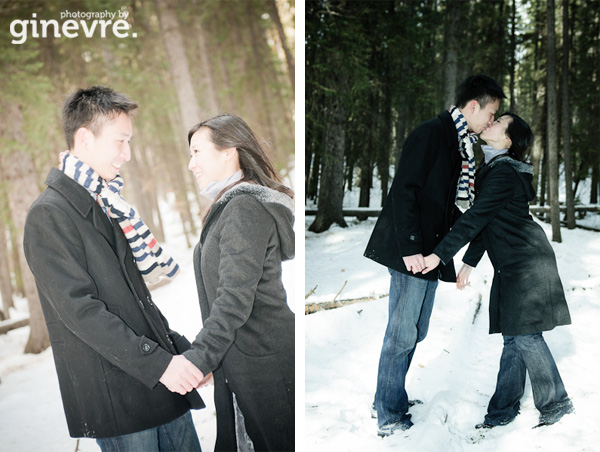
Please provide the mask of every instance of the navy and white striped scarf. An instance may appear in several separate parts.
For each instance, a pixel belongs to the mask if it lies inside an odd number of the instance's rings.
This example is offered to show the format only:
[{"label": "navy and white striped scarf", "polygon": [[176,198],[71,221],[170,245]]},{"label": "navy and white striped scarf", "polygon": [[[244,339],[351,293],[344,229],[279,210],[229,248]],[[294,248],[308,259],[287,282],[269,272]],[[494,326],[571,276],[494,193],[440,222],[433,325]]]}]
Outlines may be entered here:
[{"label": "navy and white striped scarf", "polygon": [[469,132],[467,123],[463,115],[457,107],[451,106],[449,110],[457,130],[460,143],[459,150],[462,158],[461,171],[457,187],[456,200],[456,205],[463,210],[468,209],[473,203],[475,196],[475,159],[473,146],[478,140],[477,134]]},{"label": "navy and white striped scarf", "polygon": [[179,270],[179,266],[161,247],[137,213],[121,195],[123,184],[122,178],[118,175],[111,181],[104,180],[90,167],[69,152],[61,153],[61,163],[59,169],[90,192],[96,194],[98,202],[108,215],[116,220],[126,236],[137,266],[144,279],[148,283],[156,283],[162,277],[171,278],[175,277]]}]

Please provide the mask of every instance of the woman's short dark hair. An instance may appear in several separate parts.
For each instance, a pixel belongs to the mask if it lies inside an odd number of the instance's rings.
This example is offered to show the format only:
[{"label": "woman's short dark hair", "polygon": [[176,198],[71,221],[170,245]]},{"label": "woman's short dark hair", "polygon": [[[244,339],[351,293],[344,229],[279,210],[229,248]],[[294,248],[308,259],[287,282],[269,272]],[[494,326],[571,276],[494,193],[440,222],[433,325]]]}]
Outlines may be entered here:
[{"label": "woman's short dark hair", "polygon": [[510,155],[518,160],[523,161],[527,156],[528,152],[527,152],[533,141],[533,134],[529,126],[522,118],[515,114],[510,112],[506,112],[499,116],[508,116],[512,118],[508,125],[505,133],[511,139],[511,145],[509,149],[509,155]]},{"label": "woman's short dark hair", "polygon": [[458,88],[456,106],[459,108],[463,108],[471,100],[477,100],[481,108],[484,108],[490,102],[506,98],[506,97],[502,89],[495,80],[488,76],[484,75],[473,75],[462,81]]},{"label": "woman's short dark hair", "polygon": [[65,103],[62,112],[62,123],[68,149],[73,149],[74,143],[74,135],[77,130],[82,127],[88,128],[94,135],[98,135],[102,128],[106,120],[114,119],[117,116],[122,113],[128,114],[132,111],[138,108],[138,104],[130,100],[122,94],[116,92],[112,89],[104,86],[93,86],[85,89],[80,89],[71,95]]},{"label": "woman's short dark hair", "polygon": [[284,193],[293,198],[294,194],[292,190],[284,185],[281,177],[272,165],[266,153],[252,130],[242,118],[229,114],[222,114],[196,124],[188,133],[188,144],[191,144],[192,136],[203,127],[210,129],[210,139],[218,150],[233,148],[237,149],[240,165],[243,175],[241,182],[253,182]]}]

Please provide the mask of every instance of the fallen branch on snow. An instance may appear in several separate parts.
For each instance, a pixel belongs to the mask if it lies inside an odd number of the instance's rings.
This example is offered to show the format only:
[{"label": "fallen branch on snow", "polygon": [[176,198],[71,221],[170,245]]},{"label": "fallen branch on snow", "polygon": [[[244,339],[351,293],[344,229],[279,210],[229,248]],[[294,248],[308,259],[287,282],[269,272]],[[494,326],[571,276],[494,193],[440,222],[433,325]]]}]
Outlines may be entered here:
[{"label": "fallen branch on snow", "polygon": [[388,296],[388,294],[384,294],[377,297],[373,296],[364,297],[353,299],[348,299],[328,302],[318,303],[314,303],[305,305],[305,315],[306,315],[325,310],[329,310],[361,302],[365,302],[374,300],[378,298],[383,298]]},{"label": "fallen branch on snow", "polygon": [[14,329],[29,325],[29,318],[24,318],[26,319],[15,320],[8,322],[3,323],[0,327],[0,334],[5,334]]}]

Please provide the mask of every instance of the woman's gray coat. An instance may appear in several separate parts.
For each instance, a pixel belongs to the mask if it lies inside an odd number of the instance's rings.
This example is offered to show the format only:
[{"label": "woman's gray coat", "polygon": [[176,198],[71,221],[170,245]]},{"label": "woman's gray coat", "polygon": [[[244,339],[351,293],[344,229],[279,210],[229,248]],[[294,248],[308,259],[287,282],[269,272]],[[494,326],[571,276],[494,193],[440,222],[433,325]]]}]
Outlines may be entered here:
[{"label": "woman's gray coat", "polygon": [[[282,261],[294,258],[293,201],[289,196],[256,184],[240,183],[224,193],[211,208],[207,216],[199,242],[195,249],[194,262],[203,326],[189,350],[183,354],[206,374],[215,370],[215,398],[217,406],[218,434],[216,450],[232,447],[226,443],[234,427],[228,397],[232,391],[246,419],[246,428],[258,450],[286,450],[294,444],[259,444],[264,432],[270,437],[293,438],[294,410],[294,382],[295,316],[288,306],[282,280]],[[254,421],[262,416],[261,425],[253,425]]]},{"label": "woman's gray coat", "polygon": [[475,267],[486,250],[494,268],[495,272],[490,295],[490,333],[500,333],[511,336],[551,330],[556,326],[570,324],[570,317],[553,250],[543,230],[530,216],[528,202],[535,198],[535,193],[531,184],[533,167],[503,154],[493,159],[478,172],[476,180],[476,199],[472,207],[464,213],[434,252],[441,260],[446,262],[467,243],[471,243],[462,261]]}]

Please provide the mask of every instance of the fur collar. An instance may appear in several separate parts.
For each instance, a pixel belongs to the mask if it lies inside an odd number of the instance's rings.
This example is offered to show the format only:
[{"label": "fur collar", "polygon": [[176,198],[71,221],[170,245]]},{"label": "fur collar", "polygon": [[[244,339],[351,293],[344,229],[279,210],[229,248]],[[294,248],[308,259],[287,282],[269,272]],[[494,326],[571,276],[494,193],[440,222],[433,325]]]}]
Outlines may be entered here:
[{"label": "fur collar", "polygon": [[502,163],[506,163],[512,166],[517,172],[522,173],[529,174],[533,175],[533,167],[531,164],[517,160],[505,154],[503,154],[492,159],[487,165],[491,168],[502,162]]},{"label": "fur collar", "polygon": [[234,186],[225,192],[216,202],[216,204],[225,203],[229,201],[235,196],[243,194],[250,195],[262,203],[273,203],[282,205],[292,212],[294,211],[294,200],[285,194],[276,190],[260,185],[246,182],[242,182]]}]

